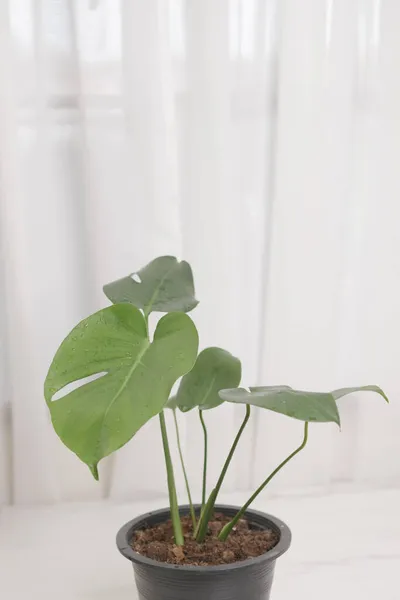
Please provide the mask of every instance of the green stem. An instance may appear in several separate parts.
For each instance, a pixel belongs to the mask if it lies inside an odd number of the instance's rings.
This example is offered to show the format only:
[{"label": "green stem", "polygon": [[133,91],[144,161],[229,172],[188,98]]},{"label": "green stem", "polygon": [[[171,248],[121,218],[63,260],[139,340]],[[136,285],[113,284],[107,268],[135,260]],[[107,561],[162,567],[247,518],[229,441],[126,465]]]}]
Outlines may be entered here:
[{"label": "green stem", "polygon": [[219,492],[221,487],[227,471],[241,436],[248,421],[250,417],[251,407],[250,405],[246,405],[246,412],[245,417],[239,430],[236,436],[222,470],[219,478],[215,487],[216,493],[217,495]]},{"label": "green stem", "polygon": [[206,489],[207,477],[208,445],[208,435],[206,426],[204,420],[203,415],[203,411],[199,409],[199,415],[201,423],[203,429],[204,439],[204,449],[203,468],[202,491],[202,512],[206,503]]},{"label": "green stem", "polygon": [[183,534],[181,524],[178,504],[176,490],[173,468],[170,452],[167,434],[164,412],[162,410],[159,414],[160,425],[163,445],[166,466],[169,498],[171,517],[176,545],[180,546],[184,544]]},{"label": "green stem", "polygon": [[304,427],[304,433],[303,440],[300,446],[293,452],[282,462],[278,466],[259,487],[253,494],[230,522],[223,527],[219,534],[218,539],[222,541],[225,541],[233,528],[242,517],[247,509],[261,492],[282,468],[305,447],[308,439],[308,422],[305,422]]},{"label": "green stem", "polygon": [[143,314],[145,322],[146,331],[147,339],[150,340],[149,331],[149,315],[144,312]]},{"label": "green stem", "polygon": [[251,408],[249,404],[247,404],[245,417],[232,445],[216,485],[212,492],[202,513],[199,521],[196,533],[196,540],[200,542],[204,541],[208,527],[208,523],[212,514],[217,497],[220,490],[229,466],[243,431],[250,417]]},{"label": "green stem", "polygon": [[177,419],[176,414],[176,409],[173,409],[173,416],[175,425],[177,444],[180,460],[184,477],[186,489],[188,497],[190,512],[191,517],[193,526],[193,530],[195,530],[197,525],[196,517],[191,495],[189,483],[186,470],[181,447],[179,428]]}]

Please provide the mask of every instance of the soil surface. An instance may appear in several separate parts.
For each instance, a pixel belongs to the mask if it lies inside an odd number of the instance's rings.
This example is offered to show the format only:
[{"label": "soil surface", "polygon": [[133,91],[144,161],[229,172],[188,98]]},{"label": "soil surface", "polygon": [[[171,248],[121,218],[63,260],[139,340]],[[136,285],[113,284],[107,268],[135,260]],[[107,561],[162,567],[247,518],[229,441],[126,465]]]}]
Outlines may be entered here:
[{"label": "soil surface", "polygon": [[149,558],[162,562],[181,565],[206,566],[228,564],[258,556],[265,553],[276,545],[280,537],[275,531],[253,529],[246,519],[240,520],[225,542],[218,541],[217,535],[225,523],[229,522],[230,518],[225,516],[221,513],[216,513],[213,519],[209,524],[209,531],[204,542],[199,543],[192,539],[193,529],[190,516],[182,516],[181,521],[185,542],[183,546],[175,546],[172,525],[170,520],[152,527],[135,531],[131,543],[133,550]]}]

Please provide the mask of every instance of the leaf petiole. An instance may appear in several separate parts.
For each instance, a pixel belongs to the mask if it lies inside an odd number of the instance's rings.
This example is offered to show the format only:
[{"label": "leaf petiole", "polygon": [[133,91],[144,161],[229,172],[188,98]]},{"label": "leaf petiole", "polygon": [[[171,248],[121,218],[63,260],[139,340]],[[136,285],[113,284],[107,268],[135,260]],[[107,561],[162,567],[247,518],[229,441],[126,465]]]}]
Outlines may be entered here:
[{"label": "leaf petiole", "polygon": [[200,408],[199,410],[199,416],[203,431],[204,443],[203,469],[202,490],[202,497],[201,512],[204,509],[206,501],[206,495],[207,473],[208,451],[208,435],[206,426],[204,421],[203,412]]},{"label": "leaf petiole", "polygon": [[191,517],[193,526],[193,531],[195,531],[197,524],[195,512],[192,500],[190,488],[186,470],[181,446],[179,428],[177,419],[176,414],[176,410],[175,407],[172,411],[174,420],[176,435],[178,451],[184,477],[186,490],[187,492],[190,510]]},{"label": "leaf petiole", "polygon": [[278,466],[267,478],[252,495],[238,512],[233,519],[222,528],[218,536],[219,541],[225,541],[234,527],[244,514],[247,509],[273,478],[285,465],[305,447],[308,439],[308,427],[309,423],[305,421],[303,441],[300,446],[283,461]]},{"label": "leaf petiole", "polygon": [[207,533],[208,523],[211,517],[218,494],[220,490],[230,463],[245,427],[250,417],[251,409],[250,405],[247,403],[245,417],[232,445],[216,485],[209,498],[204,509],[201,514],[196,533],[196,541],[203,542]]},{"label": "leaf petiole", "polygon": [[177,498],[174,474],[170,452],[166,427],[164,411],[160,411],[159,417],[162,439],[166,466],[170,508],[172,525],[173,525],[174,535],[176,545],[180,546],[184,544],[184,540],[180,518],[179,509]]}]

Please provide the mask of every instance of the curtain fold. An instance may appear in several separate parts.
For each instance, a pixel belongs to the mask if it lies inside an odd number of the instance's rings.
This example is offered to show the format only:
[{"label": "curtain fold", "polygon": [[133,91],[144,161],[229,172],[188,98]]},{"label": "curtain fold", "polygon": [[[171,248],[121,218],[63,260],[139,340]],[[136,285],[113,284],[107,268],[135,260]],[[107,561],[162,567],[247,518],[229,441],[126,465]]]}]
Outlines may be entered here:
[{"label": "curtain fold", "polygon": [[[165,495],[164,467],[157,419],[147,425],[127,446],[101,464],[101,483],[95,484],[85,466],[56,440],[41,391],[48,365],[60,341],[78,320],[108,304],[101,286],[142,266],[157,255],[172,254],[187,259],[194,269],[199,307],[192,315],[200,331],[200,346],[220,345],[243,359],[243,385],[284,383],[307,389],[326,389],[367,382],[381,385],[393,401],[390,407],[367,395],[342,400],[342,433],[329,425],[310,427],[310,449],[273,482],[272,491],[330,489],[339,484],[383,486],[400,484],[398,383],[396,353],[400,327],[400,259],[398,235],[400,182],[396,160],[400,152],[399,3],[395,0],[155,0],[0,0],[0,283],[0,502],[31,503],[110,498],[124,500]],[[226,483],[226,490],[252,488],[299,443],[301,424],[255,409]],[[211,461],[208,474],[212,486],[243,416],[241,407],[227,406],[208,413]],[[195,412],[181,418],[183,445],[195,491],[201,485],[201,429]]]}]

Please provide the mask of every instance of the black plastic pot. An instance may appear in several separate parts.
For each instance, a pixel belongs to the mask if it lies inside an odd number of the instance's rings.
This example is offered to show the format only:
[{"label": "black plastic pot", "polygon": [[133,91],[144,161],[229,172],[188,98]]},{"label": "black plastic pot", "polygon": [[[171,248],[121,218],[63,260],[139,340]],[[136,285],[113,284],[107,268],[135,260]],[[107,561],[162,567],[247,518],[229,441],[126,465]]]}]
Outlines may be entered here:
[{"label": "black plastic pot", "polygon": [[[264,555],[235,563],[224,565],[199,567],[195,566],[181,566],[159,562],[134,552],[130,545],[132,535],[135,530],[158,524],[170,518],[169,508],[145,514],[129,522],[121,528],[117,536],[117,545],[120,552],[133,563],[136,582],[140,600],[269,600],[276,559],[289,549],[291,538],[291,532],[283,522],[273,516],[249,509],[245,516],[255,528],[264,529],[269,528],[279,533],[279,543]],[[239,508],[233,506],[217,505],[216,510],[230,516],[234,516]],[[188,514],[188,507],[183,505],[180,509],[181,514]]]}]

